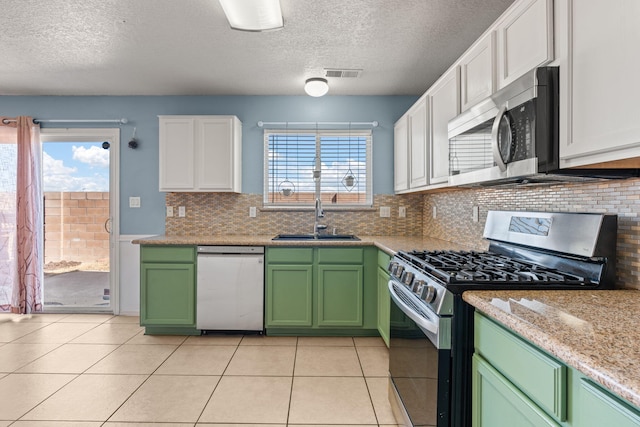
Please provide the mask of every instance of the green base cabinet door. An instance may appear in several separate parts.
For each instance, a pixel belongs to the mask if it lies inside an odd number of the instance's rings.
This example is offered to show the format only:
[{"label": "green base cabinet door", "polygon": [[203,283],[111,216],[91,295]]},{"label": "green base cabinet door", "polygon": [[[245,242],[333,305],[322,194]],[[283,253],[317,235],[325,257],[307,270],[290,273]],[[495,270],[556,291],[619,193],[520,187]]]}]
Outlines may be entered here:
[{"label": "green base cabinet door", "polygon": [[377,285],[378,295],[378,301],[377,322],[378,330],[387,347],[389,346],[390,318],[390,297],[388,289],[389,275],[386,271],[381,268],[378,268],[378,280]]},{"label": "green base cabinet door", "polygon": [[308,327],[312,326],[313,265],[268,265],[267,270],[267,277],[266,326]]},{"label": "green base cabinet door", "polygon": [[317,300],[318,314],[318,326],[324,327],[329,326],[350,326],[359,327],[363,325],[363,265],[326,265],[320,264],[318,268],[318,296]]},{"label": "green base cabinet door", "polygon": [[472,382],[473,392],[472,421],[472,427],[539,427],[546,426],[561,427],[557,423],[501,374],[481,357],[473,355]]},{"label": "green base cabinet door", "polygon": [[141,302],[140,323],[144,326],[170,326],[195,327],[195,268],[193,264],[168,263],[141,263]]},{"label": "green base cabinet door", "polygon": [[574,411],[578,419],[576,423],[577,427],[600,427],[604,426],[627,427],[636,427],[640,426],[640,410],[625,401],[610,393],[589,379],[582,377],[579,382],[578,398],[575,403],[577,407]]}]

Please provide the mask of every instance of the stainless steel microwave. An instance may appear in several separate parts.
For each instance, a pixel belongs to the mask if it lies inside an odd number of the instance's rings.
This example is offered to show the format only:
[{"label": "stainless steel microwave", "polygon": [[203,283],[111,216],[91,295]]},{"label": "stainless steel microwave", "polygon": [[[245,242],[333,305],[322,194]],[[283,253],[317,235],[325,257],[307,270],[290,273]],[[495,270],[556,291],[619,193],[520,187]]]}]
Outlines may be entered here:
[{"label": "stainless steel microwave", "polygon": [[558,67],[540,67],[523,76],[485,100],[450,121],[448,125],[450,176],[450,185],[479,185],[504,182],[516,182],[550,177],[544,175],[559,170],[558,149],[559,93],[558,88],[559,72]]}]

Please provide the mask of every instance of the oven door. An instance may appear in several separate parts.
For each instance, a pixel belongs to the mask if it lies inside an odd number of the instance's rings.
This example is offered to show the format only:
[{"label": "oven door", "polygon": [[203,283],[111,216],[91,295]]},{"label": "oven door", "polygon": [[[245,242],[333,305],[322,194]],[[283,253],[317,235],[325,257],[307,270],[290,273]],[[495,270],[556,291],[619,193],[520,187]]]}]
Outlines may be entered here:
[{"label": "oven door", "polygon": [[390,378],[389,397],[397,421],[406,426],[429,426],[448,427],[450,422],[451,370],[451,352],[450,348],[451,336],[451,318],[438,316],[428,311],[427,307],[410,291],[401,283],[393,279],[388,283],[391,297],[390,316],[389,364]]}]

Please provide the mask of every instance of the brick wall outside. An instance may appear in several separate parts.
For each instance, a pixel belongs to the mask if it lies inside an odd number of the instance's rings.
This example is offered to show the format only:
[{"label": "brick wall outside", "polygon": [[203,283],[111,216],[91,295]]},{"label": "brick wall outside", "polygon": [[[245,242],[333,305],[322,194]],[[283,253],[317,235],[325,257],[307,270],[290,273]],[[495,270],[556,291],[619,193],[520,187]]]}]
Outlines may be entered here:
[{"label": "brick wall outside", "polygon": [[109,217],[109,192],[44,192],[45,263],[63,261],[95,262],[109,259],[109,235],[104,228],[105,222]]}]

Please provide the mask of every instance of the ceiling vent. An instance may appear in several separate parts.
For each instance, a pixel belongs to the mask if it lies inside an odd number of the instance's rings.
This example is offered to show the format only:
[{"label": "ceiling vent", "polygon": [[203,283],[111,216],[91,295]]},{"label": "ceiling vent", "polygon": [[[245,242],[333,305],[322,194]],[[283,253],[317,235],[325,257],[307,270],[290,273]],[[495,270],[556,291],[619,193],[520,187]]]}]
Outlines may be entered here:
[{"label": "ceiling vent", "polygon": [[362,72],[362,69],[325,69],[325,76],[329,78],[358,78]]}]

